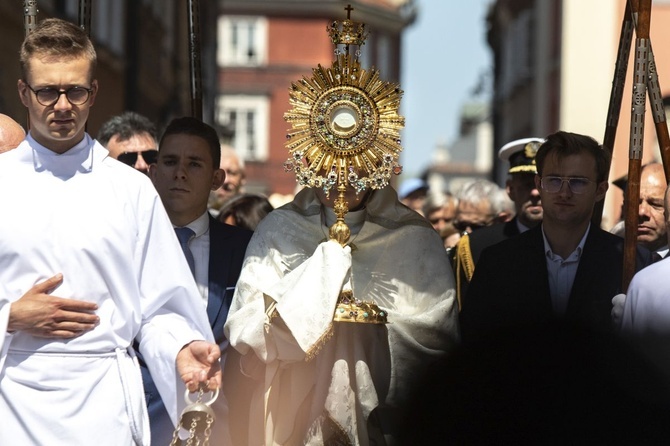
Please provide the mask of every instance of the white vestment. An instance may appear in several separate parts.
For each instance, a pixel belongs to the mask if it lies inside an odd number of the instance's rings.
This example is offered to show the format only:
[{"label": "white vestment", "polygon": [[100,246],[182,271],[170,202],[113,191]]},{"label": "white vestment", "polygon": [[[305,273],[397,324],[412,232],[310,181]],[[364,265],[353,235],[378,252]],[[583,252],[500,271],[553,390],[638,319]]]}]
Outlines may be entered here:
[{"label": "white vestment", "polygon": [[[150,437],[140,373],[130,346],[136,338],[165,404],[174,421],[184,404],[184,386],[176,372],[175,359],[181,347],[193,340],[212,340],[211,330],[197,289],[164,208],[153,186],[146,176],[109,157],[107,150],[86,135],[83,141],[61,156],[39,145],[29,136],[19,147],[0,156],[0,327],[5,334],[0,347],[0,420],[0,445],[111,445],[148,444]],[[6,333],[10,306],[32,287],[57,273],[63,273],[63,283],[51,293],[55,296],[94,302],[98,305],[99,326],[81,336],[70,340],[38,338],[26,332]]]},{"label": "white vestment", "polygon": [[[229,356],[226,366],[226,384],[235,391],[238,384],[250,377],[251,396],[248,427],[240,422],[229,428],[246,430],[236,437],[241,444],[257,445],[338,444],[368,445],[373,437],[380,444],[391,437],[412,386],[427,366],[453,347],[458,340],[458,327],[453,274],[440,238],[427,221],[398,202],[396,192],[389,187],[373,193],[364,210],[347,214],[347,221],[352,229],[350,248],[328,240],[328,216],[333,212],[323,207],[312,189],[302,190],[291,203],[273,211],[261,222],[250,243],[225,330],[231,346],[240,354]],[[351,288],[356,299],[372,301],[388,313],[388,325],[380,325],[332,321],[338,297],[343,288]],[[235,406],[236,396],[231,396],[229,411],[232,418],[245,408]]]},{"label": "white vestment", "polygon": [[635,274],[627,290],[622,319],[622,331],[628,334],[648,336],[670,336],[670,258],[661,260],[646,267]]}]

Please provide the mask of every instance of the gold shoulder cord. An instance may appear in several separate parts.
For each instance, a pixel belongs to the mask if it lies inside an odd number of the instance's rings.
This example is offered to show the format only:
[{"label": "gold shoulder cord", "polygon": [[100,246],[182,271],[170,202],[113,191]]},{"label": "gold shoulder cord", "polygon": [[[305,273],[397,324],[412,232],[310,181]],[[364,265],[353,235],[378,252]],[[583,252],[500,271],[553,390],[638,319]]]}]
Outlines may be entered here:
[{"label": "gold shoulder cord", "polygon": [[471,281],[475,267],[469,243],[469,236],[467,235],[462,236],[457,245],[457,249],[455,259],[455,272],[457,295],[458,305],[460,310],[462,306],[461,285],[461,268],[468,283]]}]

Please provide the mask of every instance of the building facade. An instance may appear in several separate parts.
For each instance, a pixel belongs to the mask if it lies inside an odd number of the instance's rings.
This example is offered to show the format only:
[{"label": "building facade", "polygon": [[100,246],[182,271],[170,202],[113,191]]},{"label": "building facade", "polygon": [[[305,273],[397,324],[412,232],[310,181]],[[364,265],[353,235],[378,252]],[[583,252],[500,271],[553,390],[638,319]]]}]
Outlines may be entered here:
[{"label": "building facade", "polygon": [[[498,0],[493,3],[488,19],[488,42],[494,54],[494,95],[492,103],[492,120],[494,131],[494,147],[500,147],[507,142],[518,138],[534,136],[542,137],[559,130],[587,134],[602,142],[604,136],[615,65],[626,0]],[[652,5],[650,38],[653,46],[663,96],[670,96],[670,54],[662,50],[670,38],[670,1],[655,0]],[[632,95],[632,72],[633,60],[629,59],[628,68],[609,180],[618,178],[627,173]],[[619,219],[622,198],[621,191],[611,186],[605,201],[602,225],[607,230]],[[646,116],[643,157],[643,163],[660,159],[654,124],[648,104]],[[494,174],[498,182],[505,176],[504,168],[496,160]]]},{"label": "building facade", "polygon": [[361,49],[362,68],[376,67],[385,81],[399,82],[400,70],[400,41],[402,30],[415,19],[414,1],[406,0],[367,0],[343,2],[338,0],[303,1],[263,0],[220,0],[220,15],[218,19],[218,47],[217,60],[219,71],[215,120],[226,140],[245,160],[248,190],[268,194],[291,194],[296,188],[295,174],[284,172],[283,165],[288,156],[284,144],[289,126],[282,116],[290,109],[288,93],[291,83],[312,75],[312,69],[320,65],[329,67],[334,58],[334,47],[325,29],[331,20],[347,19],[345,8],[349,3],[352,7],[351,20],[365,23],[370,35]]},{"label": "building facade", "polygon": [[[157,0],[91,0],[90,31],[98,56],[98,66],[96,74],[100,87],[96,102],[91,111],[87,129],[94,137],[102,123],[112,116],[127,110],[137,111],[155,122],[161,130],[171,118],[192,114],[190,89],[188,13],[188,0],[169,1]],[[25,124],[26,112],[18,97],[17,82],[20,76],[18,52],[25,33],[22,2],[14,0],[0,0],[0,111]],[[213,123],[217,75],[215,59],[216,51],[217,1],[200,1],[200,27],[203,117],[206,122]],[[37,0],[38,21],[48,17],[57,17],[79,24],[80,1],[76,0]]]}]

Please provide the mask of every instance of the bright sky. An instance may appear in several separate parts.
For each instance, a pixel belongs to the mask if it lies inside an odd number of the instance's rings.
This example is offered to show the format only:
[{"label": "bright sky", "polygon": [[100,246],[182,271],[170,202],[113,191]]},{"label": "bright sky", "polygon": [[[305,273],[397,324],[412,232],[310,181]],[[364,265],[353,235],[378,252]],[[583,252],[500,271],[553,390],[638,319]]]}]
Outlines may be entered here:
[{"label": "bright sky", "polygon": [[474,98],[473,92],[482,74],[489,73],[488,82],[484,95],[476,99],[489,101],[490,95],[490,68],[492,64],[491,52],[486,42],[486,14],[491,0],[417,0],[419,10],[416,22],[403,32],[401,88],[405,91],[401,104],[401,113],[405,116],[406,126],[402,134],[403,152],[400,159],[405,169],[400,181],[420,175],[421,171],[429,165],[436,144],[452,144],[457,137],[460,111],[465,102]]}]

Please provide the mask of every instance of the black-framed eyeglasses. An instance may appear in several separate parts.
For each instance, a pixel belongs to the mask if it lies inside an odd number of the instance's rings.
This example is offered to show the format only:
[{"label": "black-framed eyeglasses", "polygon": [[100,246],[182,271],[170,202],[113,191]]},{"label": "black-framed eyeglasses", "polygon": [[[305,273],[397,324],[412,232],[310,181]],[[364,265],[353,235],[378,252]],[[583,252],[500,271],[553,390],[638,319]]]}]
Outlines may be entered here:
[{"label": "black-framed eyeglasses", "polygon": [[134,166],[136,163],[138,158],[138,154],[141,154],[146,164],[155,164],[158,159],[158,150],[154,149],[147,150],[138,152],[125,152],[119,155],[117,159],[122,162],[130,166]]},{"label": "black-framed eyeglasses", "polygon": [[44,106],[51,106],[57,103],[61,95],[65,95],[70,104],[75,105],[83,105],[88,101],[93,90],[92,88],[87,88],[79,86],[71,87],[63,90],[50,87],[43,88],[35,90],[28,84],[25,85],[34,93],[38,103]]},{"label": "black-framed eyeglasses", "polygon": [[570,189],[574,194],[582,194],[586,192],[590,183],[596,183],[588,178],[578,177],[569,177],[547,176],[541,178],[541,185],[542,189],[549,193],[557,193],[561,190],[563,183],[567,182]]}]

